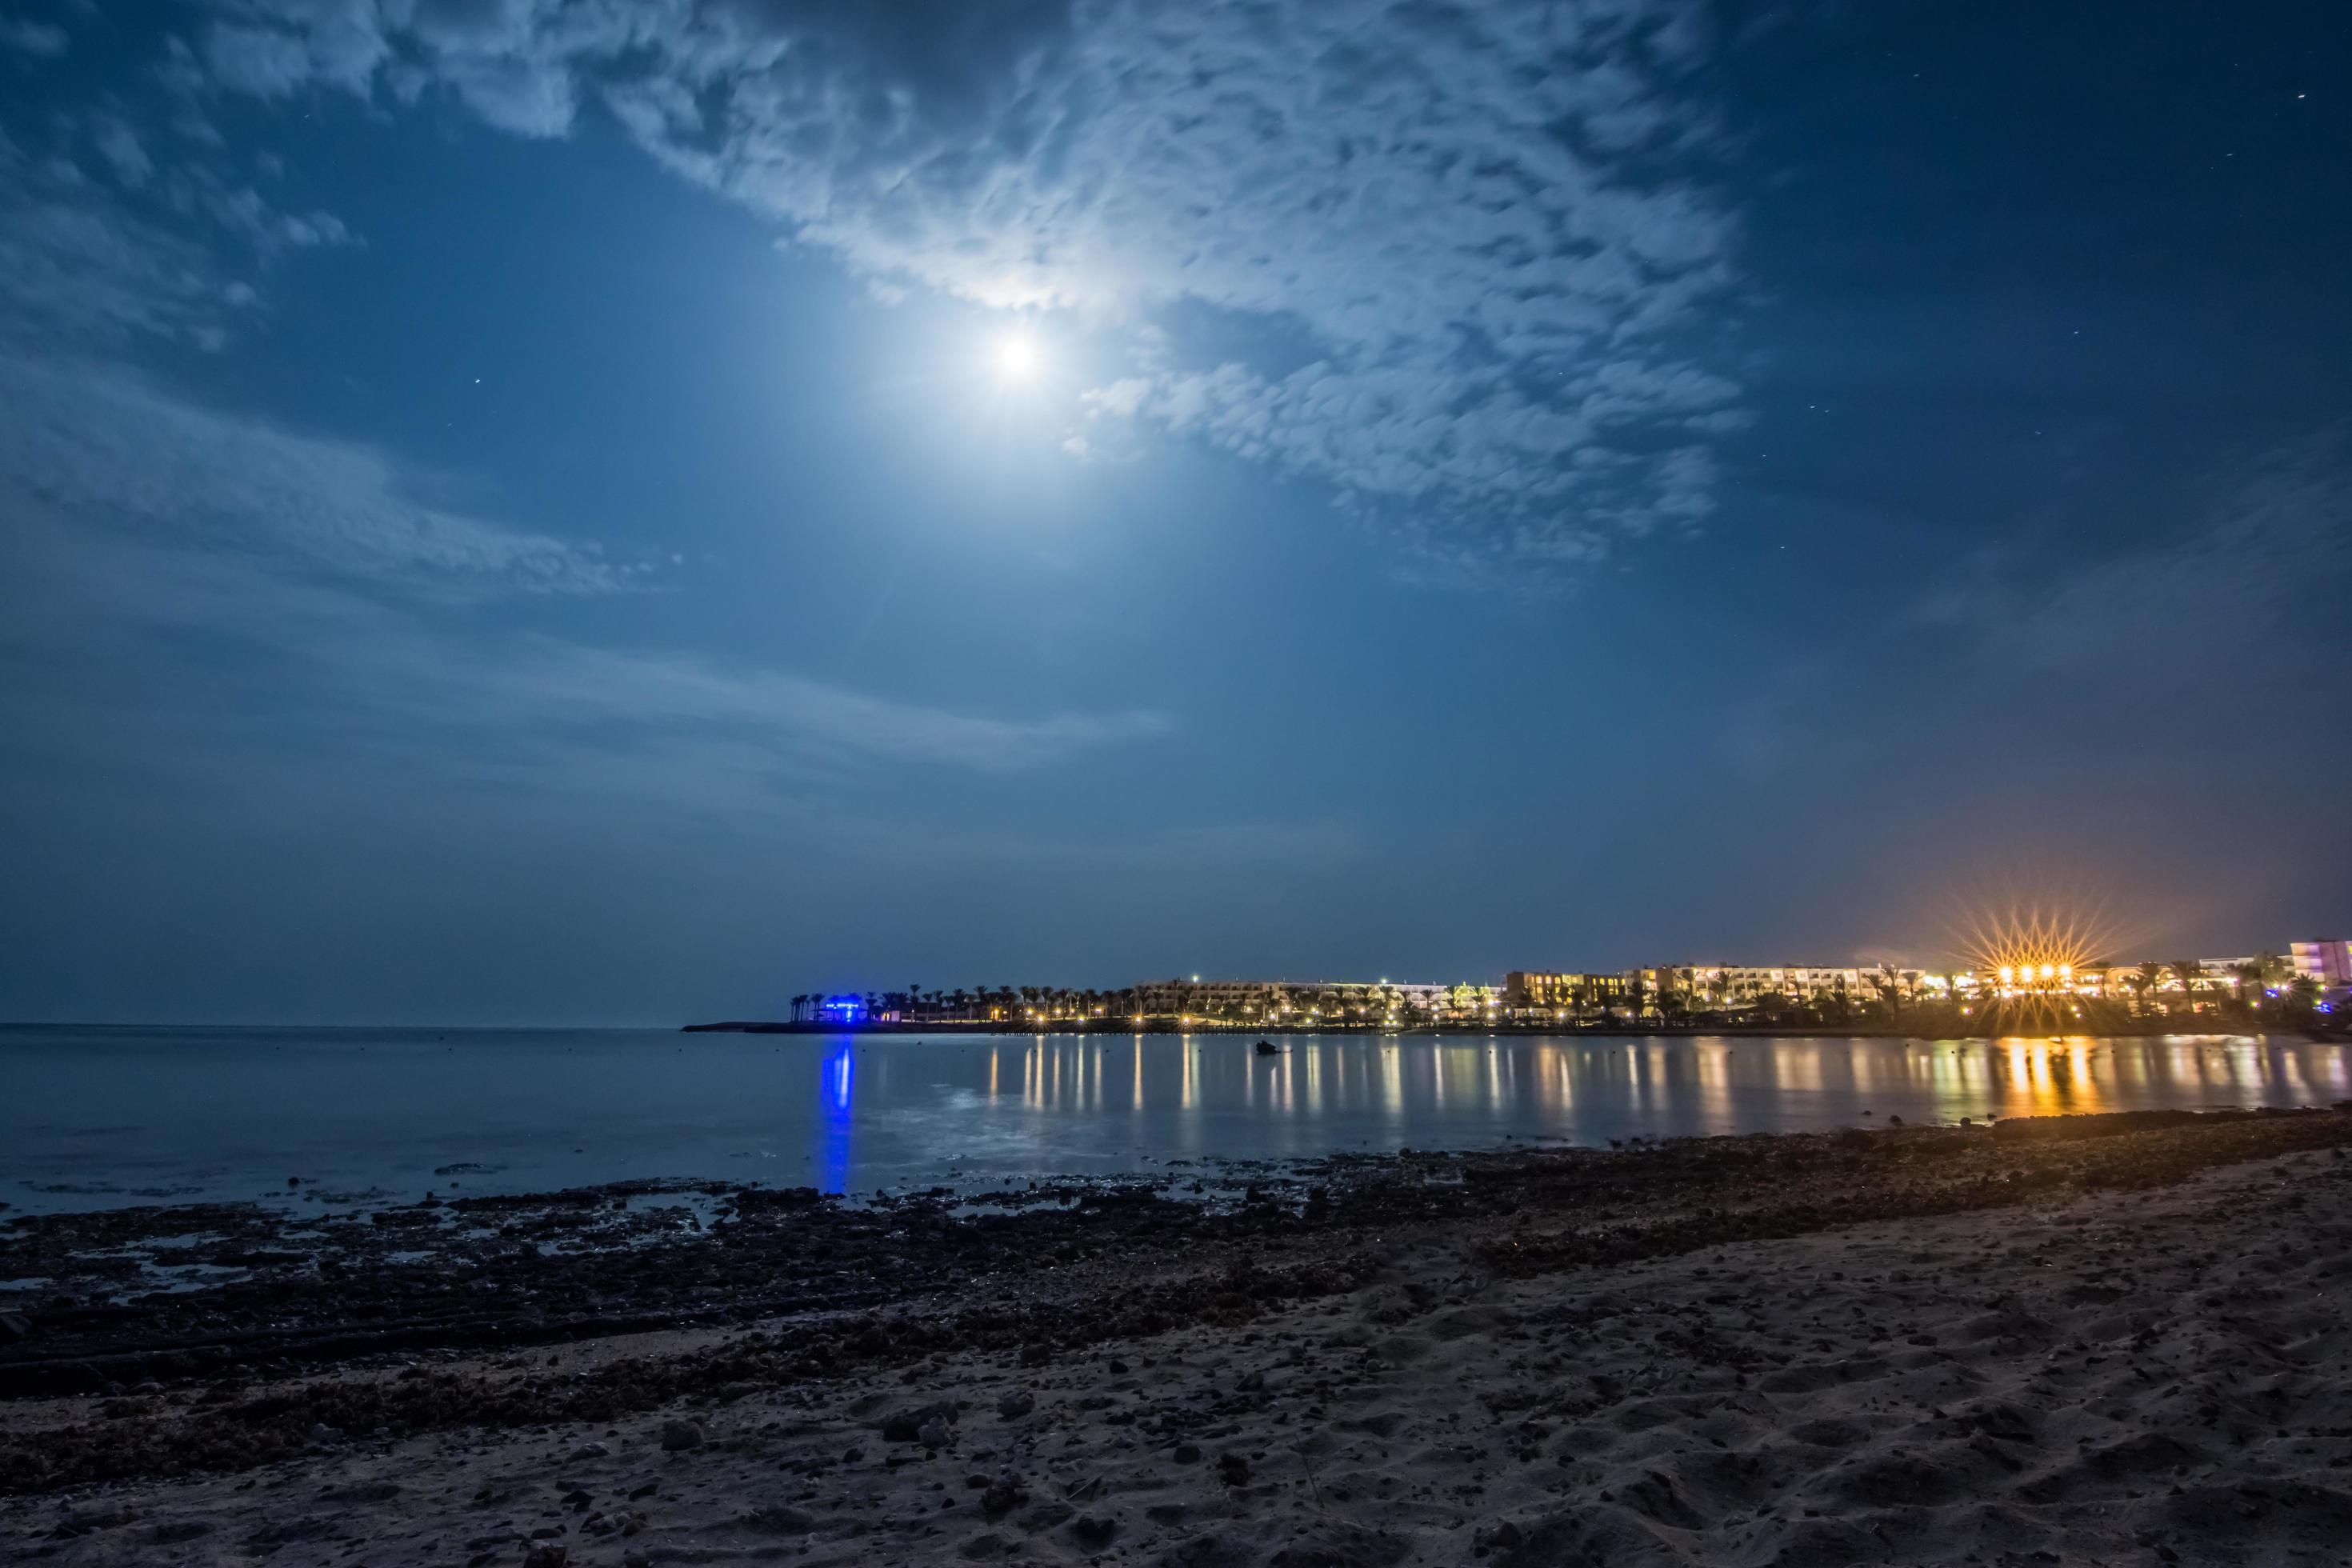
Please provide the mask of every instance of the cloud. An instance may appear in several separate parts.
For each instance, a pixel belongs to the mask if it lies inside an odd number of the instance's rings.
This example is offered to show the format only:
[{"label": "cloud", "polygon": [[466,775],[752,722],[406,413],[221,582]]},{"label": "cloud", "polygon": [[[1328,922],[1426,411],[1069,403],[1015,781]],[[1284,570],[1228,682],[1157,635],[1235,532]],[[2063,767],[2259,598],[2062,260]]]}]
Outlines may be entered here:
[{"label": "cloud", "polygon": [[[8,743],[18,749],[119,747],[124,768],[179,742],[224,759],[266,753],[281,764],[399,769],[436,786],[499,788],[524,801],[629,796],[705,813],[775,813],[886,764],[1005,775],[1167,732],[1165,716],[1141,710],[999,716],[907,702],[761,666],[670,651],[604,647],[512,626],[514,598],[604,595],[651,583],[654,567],[492,516],[460,485],[365,444],[199,403],[130,363],[134,350],[159,342],[213,348],[267,306],[255,282],[289,254],[359,243],[334,214],[279,205],[236,175],[232,153],[186,99],[47,113],[38,152],[0,137],[0,648]],[[196,61],[209,82],[269,97],[391,79],[392,57],[370,6],[326,3],[299,9],[243,7],[171,58],[166,97]],[[461,92],[455,56],[477,54],[472,103],[511,129],[530,130],[530,91],[501,58],[523,10],[441,5],[415,11],[415,36],[440,51],[443,84]],[[536,123],[568,121],[558,83]]]},{"label": "cloud", "polygon": [[1062,713],[1030,719],[983,717],[896,702],[780,671],[731,668],[698,658],[590,649],[564,644],[537,643],[499,677],[499,689],[521,710],[542,714],[590,713],[607,719],[765,737],[773,744],[815,748],[843,756],[1003,772],[1028,771],[1106,744],[1157,738],[1172,729],[1166,716],[1143,710],[1096,715]]},{"label": "cloud", "polygon": [[[2189,758],[2221,762],[2215,779],[2238,779],[2248,734],[2280,735],[2295,721],[2330,721],[2328,678],[2341,663],[2343,609],[2352,575],[2341,542],[2352,533],[2352,428],[2338,423],[2215,466],[2177,486],[2178,516],[2143,520],[2146,532],[2123,548],[2091,552],[2015,540],[1960,555],[1883,625],[1857,626],[1812,654],[1759,666],[1726,709],[1719,745],[1732,764],[1755,776],[1799,769],[1838,776],[1849,789],[1871,769],[1937,758],[1928,772],[1981,805],[2038,773],[2082,770],[2067,799],[2100,801],[2181,781]],[[2119,783],[2118,769],[2144,754],[2152,765]],[[2084,529],[2053,526],[2052,539],[2078,540]]]},{"label": "cloud", "polygon": [[53,58],[67,53],[70,39],[65,29],[53,24],[27,20],[12,16],[0,17],[0,47],[41,58]]},{"label": "cloud", "polygon": [[164,137],[110,109],[94,113],[56,110],[43,123],[52,148],[39,154],[0,133],[0,345],[119,349],[142,340],[160,340],[218,350],[257,308],[262,297],[255,285],[289,252],[356,245],[360,239],[331,212],[283,210],[227,174],[223,149],[186,117]]},{"label": "cloud", "polygon": [[908,768],[1011,776],[1171,732],[1166,716],[1146,710],[999,716],[890,698],[755,663],[658,648],[603,647],[520,626],[498,595],[608,592],[639,579],[599,552],[416,499],[433,482],[373,450],[184,403],[121,372],[0,361],[0,399],[26,416],[0,426],[0,748],[14,763],[96,763],[110,779],[163,774],[181,789],[347,790],[354,805],[421,792],[486,792],[535,813],[581,804],[586,824],[609,823],[613,803],[732,822],[786,815],[814,832],[860,809],[883,772]]},{"label": "cloud", "polygon": [[84,179],[69,165],[40,164],[0,148],[0,342],[62,338],[75,342],[112,344],[144,336],[214,345],[223,340],[231,315],[219,267],[205,245],[128,210],[112,195]]},{"label": "cloud", "polygon": [[[1601,0],[1545,8],[1401,0],[1167,5],[1125,0],[1009,5],[484,1],[416,5],[395,26],[364,6],[241,3],[205,46],[220,85],[275,96],[302,79],[370,95],[446,91],[493,124],[530,135],[562,133],[585,102],[604,103],[635,140],[670,168],[772,216],[887,288],[918,285],[994,307],[1067,310],[1167,334],[1138,348],[1139,374],[1100,389],[1088,422],[1141,421],[1328,484],[1353,506],[1412,521],[1409,542],[1436,559],[1588,560],[1624,535],[1697,523],[1713,507],[1712,438],[1741,418],[1740,391],[1707,345],[1711,309],[1736,281],[1737,222],[1721,199],[1693,177],[1714,132],[1692,83],[1713,47],[1697,7],[1675,0]],[[1295,363],[1199,353],[1171,323],[1180,310],[1205,312],[1246,339],[1252,321],[1277,322]],[[1081,430],[1073,449],[1100,450],[1103,435]]]},{"label": "cloud", "polygon": [[2304,639],[2296,629],[2325,626],[2348,576],[2341,542],[2352,534],[2352,430],[2338,425],[2286,443],[2204,481],[2187,524],[2125,553],[2057,562],[2017,551],[1982,553],[1963,565],[1955,583],[1929,591],[1906,617],[1916,626],[1965,629],[1982,678],[2009,683],[2058,680],[2078,694],[2147,691],[2254,699]]},{"label": "cloud", "polygon": [[267,98],[284,97],[315,83],[363,91],[392,54],[383,31],[384,20],[373,0],[274,0],[252,6],[232,5],[229,17],[210,21],[200,36],[201,59],[215,79],[235,89]]},{"label": "cloud", "polygon": [[0,772],[16,781],[96,777],[116,797],[151,790],[193,818],[330,820],[359,841],[420,808],[433,835],[551,831],[583,864],[608,864],[619,839],[698,837],[739,855],[832,856],[859,845],[865,863],[900,864],[913,843],[950,840],[972,854],[1024,841],[1019,829],[960,826],[957,811],[908,812],[881,804],[945,775],[950,791],[1020,787],[1030,775],[1171,731],[1165,716],[1145,711],[998,716],[888,698],[754,665],[680,654],[592,648],[568,639],[479,627],[283,573],[266,563],[102,534],[42,519],[0,541]]},{"label": "cloud", "polygon": [[366,446],[297,433],[188,403],[120,368],[0,355],[0,400],[15,412],[0,427],[0,489],[33,499],[92,523],[339,574],[439,591],[498,588],[563,593],[609,591],[640,578],[642,569],[608,561],[600,550],[520,531],[420,499],[389,459]]},{"label": "cloud", "polygon": [[119,183],[133,189],[145,184],[154,173],[154,164],[136,134],[125,121],[110,115],[98,121],[91,134],[99,152],[111,168]]},{"label": "cloud", "polygon": [[714,816],[760,816],[787,805],[851,807],[876,769],[906,766],[1013,775],[1171,731],[1166,716],[1143,710],[1002,718],[891,699],[756,665],[672,651],[613,648],[446,616],[445,606],[300,573],[280,559],[217,552],[186,537],[100,530],[61,503],[17,503],[21,526],[0,551],[8,583],[0,594],[8,745],[20,751],[124,752],[120,766],[157,746],[215,758],[236,777],[260,756],[299,770],[365,779],[365,790],[491,788],[545,805],[567,800],[659,802]]},{"label": "cloud", "polygon": [[[1716,739],[1721,756],[1747,775],[1804,774],[1862,796],[1873,773],[1894,773],[1887,794],[1908,810],[1943,788],[1957,794],[1955,811],[1998,811],[2039,778],[2063,774],[2069,784],[2039,810],[2114,812],[2122,801],[2185,787],[2205,763],[2216,782],[2252,777],[2240,765],[2252,734],[2269,743],[2303,719],[2331,722],[2329,680],[2341,664],[2343,611],[2352,574],[2341,541],[2352,535],[2352,428],[2336,424],[2210,467],[2175,486],[2176,516],[2143,519],[2128,545],[2095,551],[2074,544],[2090,531],[2075,519],[2051,519],[2042,539],[2019,538],[1959,554],[1880,623],[1824,629],[1823,647],[1758,663],[1729,693]],[[1982,826],[1922,836],[1943,843],[1969,844]],[[2060,846],[2035,850],[2053,861]]]}]

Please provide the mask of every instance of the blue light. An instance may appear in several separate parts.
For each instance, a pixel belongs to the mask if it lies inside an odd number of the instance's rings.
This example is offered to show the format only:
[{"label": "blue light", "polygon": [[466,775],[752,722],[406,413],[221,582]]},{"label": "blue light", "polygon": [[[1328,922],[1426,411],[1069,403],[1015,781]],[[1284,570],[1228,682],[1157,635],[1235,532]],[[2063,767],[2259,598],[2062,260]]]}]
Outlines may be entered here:
[{"label": "blue light", "polygon": [[845,1192],[851,1158],[853,1122],[854,1052],[850,1044],[845,1041],[834,1049],[824,1062],[819,1099],[820,1126],[817,1180],[821,1191],[838,1194]]}]

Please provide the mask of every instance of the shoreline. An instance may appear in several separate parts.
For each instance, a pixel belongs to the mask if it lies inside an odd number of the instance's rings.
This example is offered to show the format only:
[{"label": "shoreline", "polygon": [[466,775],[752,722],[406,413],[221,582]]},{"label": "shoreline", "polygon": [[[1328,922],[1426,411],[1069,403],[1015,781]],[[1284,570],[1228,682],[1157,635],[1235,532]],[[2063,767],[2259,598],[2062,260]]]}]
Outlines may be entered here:
[{"label": "shoreline", "polygon": [[[2352,1264],[2352,1113],[2130,1114],[1933,1129],[1693,1141],[1611,1153],[1380,1157],[1213,1208],[1172,1208],[1143,1192],[1055,1190],[994,1219],[957,1221],[919,1201],[879,1215],[773,1192],[703,1231],[591,1238],[567,1263],[550,1225],[611,1210],[610,1194],[553,1194],[501,1214],[422,1268],[385,1258],[336,1288],[258,1310],[353,1315],[390,1301],[425,1333],[399,1346],[321,1343],[310,1361],[206,1327],[199,1300],[100,1311],[72,1330],[101,1343],[232,1347],[208,1372],[149,1363],[79,1392],[7,1390],[0,1409],[0,1555],[61,1563],[447,1563],[553,1568],[718,1561],[1219,1564],[1848,1563],[2331,1561],[2352,1521],[2341,1399],[2352,1386],[2352,1307],[2333,1286]],[[647,1289],[675,1282],[675,1323],[617,1332],[560,1321],[601,1257]],[[909,1265],[877,1300],[781,1311],[744,1295],[752,1279],[858,1277],[892,1258]],[[459,1341],[451,1305],[488,1283],[514,1288]],[[0,1342],[0,1365],[20,1371],[57,1326]]]},{"label": "shoreline", "polygon": [[1938,1033],[1890,1026],[1583,1026],[1557,1024],[1392,1026],[1364,1025],[1263,1026],[1202,1022],[1188,1026],[1164,1020],[1106,1025],[1066,1019],[1025,1026],[968,1021],[856,1024],[740,1020],[691,1023],[677,1026],[679,1034],[924,1037],[1070,1035],[1275,1037],[1313,1036],[1374,1037],[1478,1038],[1494,1037],[1591,1037],[1616,1040],[1705,1038],[1881,1039],[1992,1042],[2017,1039],[2142,1039],[2211,1036],[2352,1045],[2352,1032],[2313,1027],[2277,1028],[2241,1026],[2224,1019],[2192,1027],[2193,1020],[2137,1019],[2119,1026],[2079,1026],[2058,1031],[2014,1029],[1995,1033]]},{"label": "shoreline", "polygon": [[[1097,1343],[1139,1342],[1202,1322],[1241,1326],[1272,1308],[1355,1296],[1381,1278],[1397,1246],[1460,1247],[1489,1279],[1535,1279],[1878,1222],[2027,1206],[2057,1195],[2167,1186],[2219,1165],[2352,1145],[2352,1112],[2309,1110],[2128,1112],[1935,1127],[1678,1140],[1613,1150],[1386,1154],[1019,1187],[973,1204],[940,1191],[851,1205],[812,1191],[713,1183],[638,1183],[528,1196],[457,1198],[297,1219],[251,1203],[23,1215],[0,1226],[0,1279],[47,1278],[46,1290],[0,1295],[22,1329],[0,1336],[0,1402],[115,1401],[117,1414],[70,1434],[0,1423],[0,1493],[50,1490],[177,1467],[226,1470],[306,1453],[313,1428],[414,1433],[519,1418],[510,1404],[482,1387],[384,1392],[354,1415],[346,1382],[364,1370],[683,1330],[759,1330],[766,1346],[750,1363],[685,1355],[540,1409],[544,1414],[646,1409],[722,1381],[783,1386],[917,1361],[948,1348],[1054,1362]],[[125,1252],[157,1242],[181,1244],[222,1282],[119,1299]]]},{"label": "shoreline", "polygon": [[[1486,1037],[1293,1038],[1261,1052],[1248,1032],[1164,1037],[940,1034],[872,1036],[555,1035],[516,1043],[369,1036],[350,1042],[247,1040],[219,1054],[126,1040],[104,1052],[49,1042],[22,1058],[33,1091],[0,1111],[1,1215],[255,1202],[315,1220],[426,1198],[532,1198],[560,1189],[688,1176],[715,1184],[801,1183],[853,1194],[948,1186],[974,1195],[1045,1173],[1146,1179],[1179,1162],[1423,1148],[1503,1151],[1681,1136],[1783,1131],[2118,1110],[2292,1107],[2352,1098],[2352,1059],[2340,1047],[2243,1035],[2011,1041]],[[316,1123],[278,1126],[256,1110],[289,1071],[333,1091],[417,1074],[417,1110],[388,1114],[377,1096],[347,1092]],[[144,1102],[211,1096],[221,1116],[140,1126]],[[75,1097],[89,1107],[86,1133],[44,1123],[37,1108]],[[205,1247],[172,1248],[179,1284],[212,1283]],[[0,1268],[0,1292],[39,1270]]]}]

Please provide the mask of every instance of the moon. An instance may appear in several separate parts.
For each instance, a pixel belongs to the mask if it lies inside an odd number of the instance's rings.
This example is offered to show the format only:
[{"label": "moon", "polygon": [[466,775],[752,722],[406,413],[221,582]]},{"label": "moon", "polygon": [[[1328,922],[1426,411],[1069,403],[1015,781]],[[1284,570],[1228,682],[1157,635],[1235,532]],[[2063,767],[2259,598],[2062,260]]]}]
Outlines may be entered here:
[{"label": "moon", "polygon": [[997,346],[995,357],[996,371],[1001,379],[1013,383],[1024,383],[1034,379],[1041,367],[1041,358],[1035,342],[1025,335],[1013,335],[1001,340]]}]

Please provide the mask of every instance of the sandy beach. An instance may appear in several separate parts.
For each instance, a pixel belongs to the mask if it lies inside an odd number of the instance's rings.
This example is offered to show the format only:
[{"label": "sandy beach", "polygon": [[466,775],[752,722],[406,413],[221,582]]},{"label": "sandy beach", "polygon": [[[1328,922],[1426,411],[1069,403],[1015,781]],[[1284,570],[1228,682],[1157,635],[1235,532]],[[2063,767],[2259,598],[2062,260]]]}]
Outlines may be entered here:
[{"label": "sandy beach", "polygon": [[[556,1197],[440,1245],[260,1263],[243,1285],[74,1311],[26,1300],[0,1355],[0,1540],[9,1559],[68,1563],[605,1564],[725,1562],[1270,1564],[2336,1563],[2352,1561],[2350,1114],[2108,1117],[1682,1143],[1612,1152],[1364,1160],[1178,1200],[1144,1189],[1059,1190],[982,1219],[918,1202],[870,1212],[792,1195],[702,1194],[720,1212],[674,1237],[631,1217],[632,1246],[549,1247],[499,1231],[614,1207]],[[7,1276],[42,1250],[55,1279],[74,1279],[69,1215],[7,1226]],[[511,1284],[539,1310],[457,1314],[446,1298]],[[592,1289],[616,1263],[682,1293]],[[829,1310],[849,1276],[866,1281],[864,1300]],[[528,1240],[541,1264],[499,1260]]]}]

